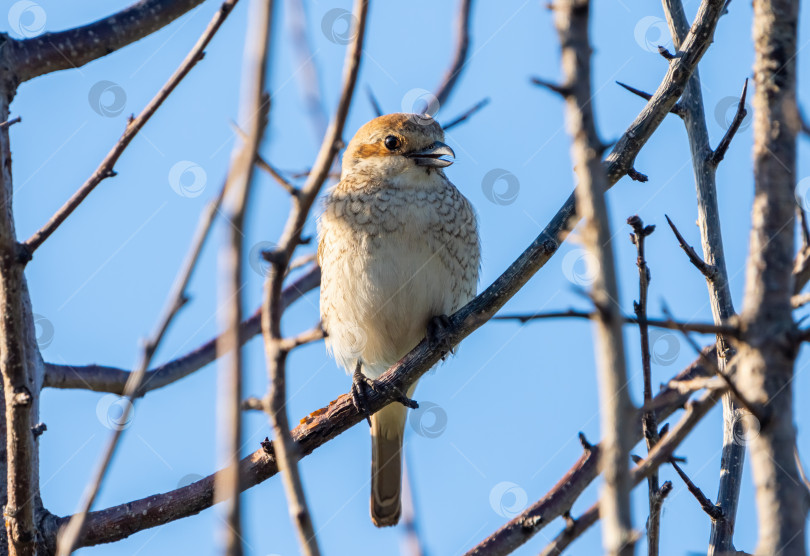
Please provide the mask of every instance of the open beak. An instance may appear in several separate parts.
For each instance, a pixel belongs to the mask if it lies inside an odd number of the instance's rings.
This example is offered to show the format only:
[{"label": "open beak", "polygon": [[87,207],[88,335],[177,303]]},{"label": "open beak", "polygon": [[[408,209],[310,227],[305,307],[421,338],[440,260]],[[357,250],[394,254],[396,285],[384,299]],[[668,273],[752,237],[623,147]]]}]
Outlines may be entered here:
[{"label": "open beak", "polygon": [[448,160],[441,158],[442,156],[455,157],[455,153],[449,146],[442,142],[436,141],[427,148],[419,151],[407,153],[406,156],[413,159],[416,164],[421,166],[439,168],[447,167],[453,163],[453,160]]}]

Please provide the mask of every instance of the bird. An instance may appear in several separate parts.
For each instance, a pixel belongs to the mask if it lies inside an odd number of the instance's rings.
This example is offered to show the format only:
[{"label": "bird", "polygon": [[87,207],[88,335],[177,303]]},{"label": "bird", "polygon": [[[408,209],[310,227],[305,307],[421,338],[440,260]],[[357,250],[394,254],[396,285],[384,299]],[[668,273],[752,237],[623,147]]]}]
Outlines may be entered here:
[{"label": "bird", "polygon": [[480,265],[480,245],[476,212],[467,198],[449,181],[443,170],[454,162],[455,153],[444,141],[444,132],[440,124],[428,114],[393,113],[377,117],[359,128],[343,154],[340,181],[327,192],[318,222],[318,261],[321,267],[320,310],[327,349],[352,378],[352,402],[369,419],[372,442],[370,515],[376,527],[395,526],[401,515],[402,451],[407,407],[417,407],[411,399],[416,384],[396,396],[396,400],[371,416],[364,404],[368,388],[377,389],[376,379],[424,339],[439,341],[451,315],[475,297]]}]

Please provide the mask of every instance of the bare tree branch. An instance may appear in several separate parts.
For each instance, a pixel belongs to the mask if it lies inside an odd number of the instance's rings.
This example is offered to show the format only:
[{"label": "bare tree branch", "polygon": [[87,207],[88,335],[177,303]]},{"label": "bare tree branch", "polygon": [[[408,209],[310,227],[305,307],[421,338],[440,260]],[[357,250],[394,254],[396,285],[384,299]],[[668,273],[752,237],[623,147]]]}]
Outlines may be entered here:
[{"label": "bare tree branch", "polygon": [[692,246],[688,244],[678,229],[669,217],[665,215],[667,221],[678,241],[679,245],[686,254],[692,264],[709,280],[713,280],[718,271],[717,267],[714,266],[707,263],[700,257]]},{"label": "bare tree branch", "polygon": [[[140,359],[133,372],[127,373],[122,392],[128,401],[123,406],[123,413],[117,422],[124,423],[128,421],[134,399],[142,392],[148,374],[147,370],[155,353],[174,318],[188,300],[186,291],[214,221],[217,212],[225,194],[226,184],[214,200],[209,203],[202,213],[187,256],[169,295],[166,307],[154,333],[145,344]],[[74,550],[77,540],[81,534],[87,514],[92,506],[98,493],[125,426],[115,426],[98,467],[89,484],[80,504],[80,509],[67,524],[60,534],[60,540],[57,546],[57,554],[67,556]]]},{"label": "bare tree branch", "polygon": [[321,138],[325,133],[328,122],[328,116],[324,107],[322,90],[315,62],[315,55],[312,51],[307,33],[307,21],[306,6],[303,0],[289,0],[286,4],[288,8],[286,12],[286,25],[290,32],[295,60],[295,64],[298,69],[296,73],[306,109],[315,137]]},{"label": "bare tree branch", "polygon": [[368,0],[355,0],[352,20],[356,22],[351,32],[353,39],[346,51],[342,90],[336,113],[324,136],[319,155],[306,184],[294,201],[284,232],[271,259],[271,265],[265,284],[264,300],[262,308],[262,331],[268,370],[269,388],[264,404],[275,435],[274,454],[281,472],[290,514],[303,554],[316,556],[320,553],[310,513],[308,509],[298,467],[299,450],[291,435],[287,413],[286,376],[286,365],[288,353],[281,330],[283,282],[294,251],[301,242],[301,229],[331,167],[342,135],[347,115],[353,96],[361,63],[368,10]]},{"label": "bare tree branch", "polygon": [[[696,332],[702,334],[722,334],[734,337],[740,336],[740,332],[738,328],[730,324],[694,323],[681,322],[671,319],[645,319],[646,326],[675,330]],[[591,312],[571,310],[564,311],[541,313],[497,315],[490,320],[497,321],[514,320],[524,323],[540,320],[563,318],[571,318],[594,319],[598,318],[598,312]],[[622,316],[621,321],[625,324],[632,324],[636,325],[641,322],[638,317]]]},{"label": "bare tree branch", "polygon": [[[682,247],[695,265],[705,276],[715,324],[725,323],[735,314],[726,268],[721,225],[717,200],[716,171],[745,115],[745,99],[747,88],[747,80],[733,121],[715,151],[710,149],[699,73],[696,69],[688,83],[680,102],[684,109],[684,122],[691,150],[697,198],[698,218],[704,261],[700,260],[691,248],[687,246],[672,222],[667,219]],[[724,434],[717,502],[722,518],[713,518],[708,551],[709,556],[724,554],[732,550],[734,528],[745,454],[745,448],[735,441],[742,435],[742,421],[738,418],[739,406],[730,394],[723,397]],[[674,46],[680,49],[689,28],[681,0],[662,0]],[[727,361],[734,353],[725,334],[719,333],[717,337],[717,373],[730,384],[726,371]]]},{"label": "bare tree branch", "polygon": [[[567,513],[581,493],[598,475],[596,460],[601,447],[585,445],[585,453],[560,481],[544,496],[468,552],[466,556],[489,556],[510,554],[556,518]],[[701,405],[698,412],[688,410],[695,404],[688,402],[688,394],[679,393],[677,388],[668,387],[656,396],[653,400],[664,399],[681,403],[662,406],[656,413],[656,419],[660,422],[672,414],[674,409],[682,407],[686,404],[687,412],[678,424],[684,426],[677,436],[662,435],[662,439],[643,462],[656,462],[642,471],[641,465],[635,468],[630,477],[635,485],[671,457],[672,452],[696,423],[710,409],[714,402],[706,402],[708,407]],[[671,385],[680,381],[689,381],[708,372],[697,360],[671,381]],[[633,422],[632,441],[636,442],[642,438],[641,413]],[[598,504],[591,509],[598,514]],[[583,523],[596,523],[588,518]]]},{"label": "bare tree branch", "polygon": [[[205,49],[239,0],[225,0],[197,42],[175,72],[156,95],[136,118],[130,120],[122,136],[90,177],[52,217],[47,223],[22,244],[26,256],[30,258],[34,252],[70,215],[103,180],[115,176],[114,165],[138,133],[196,64],[202,59]],[[165,0],[145,0],[139,4],[150,5],[170,4]],[[174,4],[191,4],[193,0],[175,0]],[[147,17],[139,9],[136,14],[126,17]],[[117,25],[114,18],[108,25]],[[153,5],[147,13],[155,10]],[[98,46],[104,46],[101,41]]]},{"label": "bare tree branch", "polygon": [[[633,231],[630,236],[637,250],[637,264],[639,275],[639,299],[634,304],[634,311],[639,322],[640,343],[643,380],[643,398],[645,406],[652,401],[651,361],[649,339],[649,328],[647,322],[647,303],[649,284],[651,280],[651,273],[646,261],[645,254],[646,238],[654,232],[655,226],[649,226],[645,227],[641,218],[636,215],[628,218],[627,223],[632,227]],[[659,486],[659,479],[657,471],[648,476],[648,497],[649,513],[647,521],[647,548],[648,556],[657,556],[659,552],[660,523],[662,504],[664,496]],[[642,419],[643,433],[646,442],[648,453],[658,441],[658,428],[654,412],[648,410],[643,413]]]},{"label": "bare tree branch", "polygon": [[460,4],[456,24],[456,48],[454,56],[450,66],[446,72],[441,83],[437,89],[435,96],[439,106],[443,106],[448,100],[463,69],[466,64],[470,40],[470,25],[472,2],[474,0],[460,0]]},{"label": "bare tree branch", "polygon": [[671,461],[670,463],[684,482],[690,492],[696,499],[700,505],[702,510],[714,520],[721,519],[723,518],[723,513],[721,509],[710,501],[698,486],[694,484],[694,483],[675,461]]},{"label": "bare tree branch", "polygon": [[[639,151],[677,100],[687,80],[710,43],[723,4],[721,0],[703,0],[695,22],[684,44],[682,55],[671,63],[668,72],[652,99],[616,144],[606,163],[610,185],[614,184],[627,172]],[[494,315],[553,255],[576,220],[574,195],[572,194],[537,238],[491,286],[453,316],[447,334],[448,345],[455,345]],[[213,503],[212,490],[213,476],[173,492],[170,500],[160,495],[122,506],[89,514],[88,529],[80,543],[84,546],[121,539],[136,531],[199,512]],[[361,420],[361,416],[354,408],[346,394],[328,408],[300,426],[293,435],[303,455]],[[441,358],[441,349],[432,350],[426,341],[422,342],[379,380],[391,386],[386,392],[397,391],[416,380]],[[251,486],[268,476],[261,463],[272,459],[260,453],[243,460],[243,489]],[[372,394],[369,399],[369,410],[376,411],[391,400]],[[309,424],[325,423],[326,427],[317,429],[316,439],[305,440]],[[329,155],[330,161],[334,153],[321,153],[319,157]],[[300,223],[295,227],[300,235]],[[168,506],[155,503],[165,501]]]},{"label": "bare tree branch", "polygon": [[[660,466],[671,460],[674,451],[691,431],[717,402],[718,398],[714,392],[707,392],[700,398],[687,404],[685,414],[672,430],[665,436],[660,441],[646,459],[641,460],[636,468],[632,470],[630,478],[632,485],[637,484]],[[590,508],[579,518],[575,520],[543,550],[540,554],[558,554],[599,519],[600,515],[600,505],[596,504]]]},{"label": "bare tree branch", "polygon": [[[32,556],[36,553],[35,544],[34,506],[38,493],[34,470],[37,460],[35,440],[32,430],[37,409],[35,379],[37,369],[31,362],[40,356],[32,331],[32,323],[28,294],[17,242],[12,208],[13,192],[9,133],[8,126],[0,129],[0,308],[0,370],[3,388],[3,447],[5,452],[1,458],[5,473],[2,493],[6,495],[4,511],[5,531],[8,537],[8,554],[15,556]],[[7,121],[13,92],[0,88],[0,121]]]},{"label": "bare tree branch", "polygon": [[265,92],[265,84],[268,78],[270,61],[269,52],[274,13],[274,0],[253,0],[250,5],[245,42],[240,90],[242,99],[239,106],[239,121],[246,131],[246,136],[234,145],[223,200],[223,211],[229,225],[219,252],[220,276],[218,280],[220,304],[226,308],[219,313],[219,321],[223,331],[216,344],[216,351],[219,358],[219,394],[217,404],[217,412],[221,425],[218,432],[218,441],[221,457],[225,465],[213,484],[217,500],[224,501],[224,518],[221,526],[224,555],[241,556],[244,552],[241,522],[240,453],[242,446],[242,389],[243,359],[240,336],[244,297],[242,269],[244,260],[245,217],[255,172],[255,163],[267,123],[270,107],[270,95]]},{"label": "bare tree branch", "polygon": [[37,37],[21,40],[8,40],[5,57],[20,83],[38,76],[60,70],[80,67],[141,39],[162,28],[203,2],[203,0],[139,0],[127,8],[91,24],[60,32],[43,34]]},{"label": "bare tree branch", "polygon": [[[88,514],[88,522],[79,546],[89,546],[116,541],[143,530],[196,514],[214,504],[213,487],[215,474],[166,493],[158,494]],[[567,474],[544,499],[546,504],[529,507],[524,514],[535,508],[531,515],[546,515],[536,531],[524,531],[519,523],[510,522],[503,538],[498,538],[514,547],[519,546],[557,515],[561,515],[597,475],[597,458],[598,446],[593,446],[593,454],[587,450]],[[352,403],[350,394],[344,394],[325,408],[314,411],[291,432],[302,458],[364,419]],[[696,360],[670,381],[671,386],[666,386],[654,400],[669,400],[655,413],[660,422],[684,406],[690,394],[680,394],[676,386],[678,382],[709,376],[711,371],[703,366],[700,360]],[[243,490],[260,483],[275,475],[278,471],[273,444],[268,442],[265,447],[242,459],[241,486]],[[423,359],[411,357],[409,363],[396,365],[386,376],[386,380],[403,383],[410,382],[414,375],[425,372],[431,367]],[[374,412],[388,404],[390,400],[371,392],[369,399],[369,410]],[[632,433],[636,441],[642,437],[640,420],[635,420],[636,425]],[[51,518],[60,525],[70,518]],[[427,342],[422,342],[418,351],[428,350]]]},{"label": "bare tree branch", "polygon": [[[81,389],[122,394],[130,372],[122,369],[106,366],[95,365],[77,366],[45,363],[45,387],[65,389]],[[135,397],[140,397],[151,391],[167,386],[206,366],[216,360],[216,343],[218,338],[213,338],[191,352],[148,371]],[[309,270],[284,289],[281,304],[284,310],[308,292],[318,287],[320,280],[320,268],[314,264]],[[260,333],[261,307],[251,316],[240,324],[240,345],[244,345],[249,340]]]},{"label": "bare tree branch", "polygon": [[603,438],[599,466],[605,481],[600,496],[600,511],[603,521],[602,542],[605,553],[614,556],[629,556],[633,554],[635,539],[632,528],[628,456],[630,447],[627,433],[632,407],[627,388],[627,377],[618,288],[605,193],[608,188],[607,176],[600,159],[603,145],[597,134],[592,102],[589,27],[590,0],[557,0],[554,5],[554,21],[561,46],[561,63],[564,75],[564,90],[567,126],[572,137],[571,158],[579,183],[576,190],[576,207],[584,222],[581,233],[585,247],[590,253],[599,269],[589,292],[597,308],[598,317],[594,321],[596,345],[595,352],[599,390],[600,421]]},{"label": "bare tree branch", "polygon": [[807,499],[803,489],[796,488],[799,478],[793,455],[796,436],[794,424],[793,388],[794,366],[797,350],[791,341],[795,327],[790,300],[794,287],[792,268],[795,245],[795,221],[796,145],[799,128],[796,101],[796,68],[798,3],[791,0],[758,0],[754,5],[753,33],[755,50],[754,73],[754,175],[755,189],[742,321],[747,333],[738,353],[741,358],[739,382],[741,392],[761,407],[765,419],[760,421],[759,435],[751,435],[748,444],[756,493],[759,536],[756,554],[805,555]]},{"label": "bare tree branch", "polygon": [[449,122],[441,126],[445,132],[454,127],[466,121],[483,108],[490,103],[490,98],[484,98],[469,109]]}]

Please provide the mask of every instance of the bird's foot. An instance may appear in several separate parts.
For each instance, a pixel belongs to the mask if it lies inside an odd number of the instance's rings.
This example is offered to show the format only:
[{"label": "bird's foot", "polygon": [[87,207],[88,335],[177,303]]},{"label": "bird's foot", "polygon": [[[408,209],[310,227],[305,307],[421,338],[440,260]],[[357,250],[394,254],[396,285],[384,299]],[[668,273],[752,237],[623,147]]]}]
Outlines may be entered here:
[{"label": "bird's foot", "polygon": [[442,360],[444,360],[446,354],[452,350],[448,337],[447,329],[451,326],[451,321],[448,315],[439,315],[430,319],[428,323],[426,335],[429,345],[433,349],[440,349],[442,352]]},{"label": "bird's foot", "polygon": [[361,364],[359,361],[353,374],[351,394],[353,404],[358,411],[363,415],[371,426],[370,417],[371,413],[368,407],[368,390],[371,390],[380,395],[391,397],[394,401],[412,409],[418,408],[418,403],[409,398],[395,387],[369,378],[362,373],[361,368]]}]

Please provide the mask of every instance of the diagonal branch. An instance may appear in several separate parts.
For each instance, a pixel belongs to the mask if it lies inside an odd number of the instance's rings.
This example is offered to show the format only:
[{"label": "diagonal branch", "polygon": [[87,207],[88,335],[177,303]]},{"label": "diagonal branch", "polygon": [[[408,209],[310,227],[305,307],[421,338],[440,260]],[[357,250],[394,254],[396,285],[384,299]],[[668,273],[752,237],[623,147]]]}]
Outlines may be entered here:
[{"label": "diagonal branch", "polygon": [[[202,59],[205,49],[239,0],[225,0],[197,42],[175,72],[156,95],[136,118],[130,120],[122,136],[90,177],[52,217],[47,223],[22,244],[27,257],[31,257],[36,249],[43,244],[98,185],[106,179],[116,175],[114,167],[120,157],[138,133],[196,64]],[[157,4],[156,0],[148,1],[144,4]],[[139,17],[146,16],[139,12]]]},{"label": "diagonal branch", "polygon": [[454,56],[450,66],[446,72],[441,83],[438,88],[435,95],[438,105],[443,106],[447,101],[454,88],[457,81],[467,61],[470,39],[470,29],[471,9],[473,0],[460,0],[460,5],[456,22],[456,48]]},{"label": "diagonal branch", "polygon": [[[213,489],[216,473],[184,487],[99,511],[90,513],[80,546],[89,546],[117,541],[143,530],[196,514],[214,504]],[[528,508],[524,514],[535,508],[531,515],[551,516],[539,523],[537,530],[524,531],[521,524],[511,522],[504,535],[499,537],[517,547],[545,525],[556,515],[561,515],[597,476],[597,462],[598,446],[594,446],[580,457],[562,481],[544,499],[546,503]],[[363,420],[364,416],[356,411],[350,395],[346,394],[303,419],[291,433],[303,457]],[[674,378],[654,399],[664,401],[656,413],[658,419],[663,420],[684,406],[690,395],[678,392],[677,383],[711,375],[710,371],[697,360]],[[241,485],[243,490],[267,480],[278,472],[273,443],[266,443],[267,448],[261,448],[242,460]],[[386,380],[392,379],[402,384],[412,381],[415,375],[426,372],[431,365],[418,358],[411,358],[411,363],[400,363],[385,375]],[[391,401],[371,392],[369,399],[369,408],[373,413]],[[634,440],[641,439],[640,419],[632,432]],[[53,518],[58,526],[70,518]],[[428,350],[427,342],[422,342],[417,350]]]},{"label": "diagonal branch", "polygon": [[141,39],[162,28],[203,2],[203,0],[139,0],[127,8],[91,24],[60,32],[46,33],[36,37],[22,40],[11,40],[7,42],[5,56],[20,83],[54,71],[80,67]]}]

